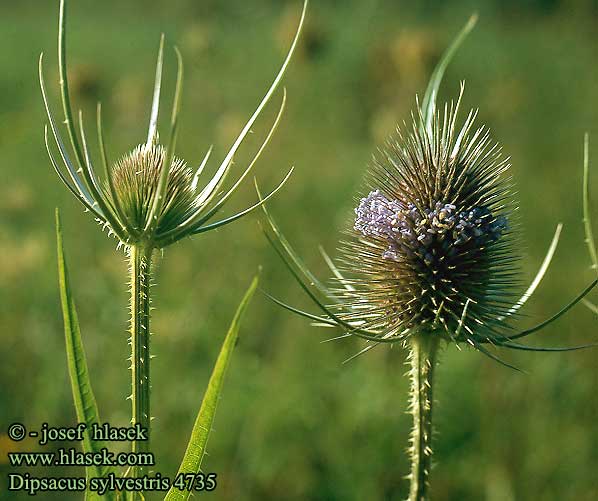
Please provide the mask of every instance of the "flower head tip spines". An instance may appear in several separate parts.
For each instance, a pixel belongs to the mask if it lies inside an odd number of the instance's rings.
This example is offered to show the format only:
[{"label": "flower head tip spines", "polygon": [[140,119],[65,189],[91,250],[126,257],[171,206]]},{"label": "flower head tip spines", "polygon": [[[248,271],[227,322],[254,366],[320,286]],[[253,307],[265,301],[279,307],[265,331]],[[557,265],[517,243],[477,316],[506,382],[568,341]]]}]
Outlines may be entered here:
[{"label": "flower head tip spines", "polygon": [[[488,132],[482,127],[472,131],[475,112],[470,113],[461,130],[455,130],[460,98],[455,106],[445,107],[443,118],[436,112],[430,129],[426,128],[420,110],[410,133],[399,130],[377,157],[371,170],[369,183],[373,190],[360,200],[355,212],[353,237],[342,249],[346,270],[352,271],[354,291],[343,289],[341,293],[343,308],[363,312],[364,325],[399,334],[433,328],[444,333],[445,338],[454,338],[458,329],[465,340],[468,331],[485,327],[492,331],[499,317],[504,316],[515,298],[518,250],[508,223],[512,209],[510,187],[504,176],[509,166],[508,160],[501,156],[499,147],[491,142]],[[466,303],[468,307],[466,325],[461,320]]]}]

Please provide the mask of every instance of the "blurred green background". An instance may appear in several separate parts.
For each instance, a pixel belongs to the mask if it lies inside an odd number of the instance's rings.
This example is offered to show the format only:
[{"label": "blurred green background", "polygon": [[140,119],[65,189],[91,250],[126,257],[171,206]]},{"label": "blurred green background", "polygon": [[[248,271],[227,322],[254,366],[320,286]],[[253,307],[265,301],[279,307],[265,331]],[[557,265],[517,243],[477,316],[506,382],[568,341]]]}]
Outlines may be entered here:
[{"label": "blurred green background", "polygon": [[[329,276],[316,247],[321,244],[333,254],[371,155],[397,122],[406,119],[441,53],[472,12],[480,13],[479,23],[448,69],[440,100],[456,96],[460,79],[467,81],[464,104],[481,109],[479,116],[512,159],[525,239],[523,270],[528,281],[536,271],[558,221],[566,225],[554,265],[520,321],[522,328],[553,313],[592,280],[581,224],[582,137],[587,130],[598,143],[598,2],[570,0],[416,2],[381,0],[312,0],[301,46],[287,74],[288,107],[281,126],[255,171],[263,188],[274,186],[292,164],[296,174],[270,206],[289,238],[320,277]],[[72,425],[75,419],[67,373],[57,286],[53,217],[54,206],[62,209],[66,247],[92,379],[103,419],[121,427],[129,422],[126,259],[58,181],[43,149],[44,114],[36,75],[39,52],[46,52],[46,74],[55,109],[59,110],[56,63],[57,1],[0,1],[0,154],[0,321],[2,348],[0,371],[0,500],[26,498],[6,492],[7,450],[37,450],[34,442],[11,443],[5,433],[9,423]],[[257,294],[246,318],[216,417],[203,470],[218,473],[218,489],[209,497],[220,500],[365,500],[402,499],[406,495],[408,466],[405,453],[410,422],[406,412],[405,353],[399,348],[379,348],[343,366],[343,361],[363,346],[357,339],[321,344],[330,332],[311,327]],[[211,143],[215,145],[212,167],[222,158],[272,80],[292,38],[301,8],[300,1],[107,1],[78,0],[69,2],[70,75],[75,106],[83,108],[92,138],[96,100],[103,101],[109,152],[114,159],[144,140],[151,99],[155,56],[160,32],[181,49],[187,67],[178,154],[196,166]],[[436,436],[432,492],[433,500],[598,500],[598,350],[559,354],[499,353],[528,372],[520,375],[472,351],[449,348],[443,355],[437,381]],[[299,306],[310,306],[268,245],[254,215],[235,224],[167,248],[159,262],[154,291],[153,383],[154,451],[162,475],[173,475],[181,458],[215,357],[237,304],[257,267],[264,266],[262,288]],[[529,342],[537,345],[586,343],[598,339],[597,319],[582,306]],[[278,109],[279,91],[237,158],[238,170],[250,158]],[[169,106],[175,73],[174,52],[167,51],[164,108]],[[231,203],[230,211],[250,205],[257,197],[249,181]],[[82,474],[81,470],[37,470],[34,475]],[[79,499],[61,493],[40,495],[42,499]]]}]

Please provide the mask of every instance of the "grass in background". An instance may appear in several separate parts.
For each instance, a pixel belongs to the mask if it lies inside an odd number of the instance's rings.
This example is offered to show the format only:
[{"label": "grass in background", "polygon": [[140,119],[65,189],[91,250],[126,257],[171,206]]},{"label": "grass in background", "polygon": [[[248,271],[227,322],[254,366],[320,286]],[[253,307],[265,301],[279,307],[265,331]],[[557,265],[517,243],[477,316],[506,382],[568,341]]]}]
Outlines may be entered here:
[{"label": "grass in background", "polygon": [[[327,273],[313,242],[334,253],[336,229],[344,226],[354,204],[352,197],[375,146],[413,106],[413,93],[421,93],[441,50],[474,9],[479,12],[480,23],[446,74],[446,95],[453,95],[460,79],[466,79],[465,107],[479,103],[484,120],[512,157],[527,242],[526,273],[534,274],[558,220],[566,224],[553,267],[530,305],[530,315],[548,316],[593,278],[583,242],[581,199],[583,132],[598,139],[598,92],[595,67],[598,11],[586,2],[451,2],[443,8],[427,2],[415,8],[406,1],[312,1],[303,46],[287,77],[288,108],[279,130],[256,170],[262,186],[272,185],[291,164],[297,165],[292,181],[271,205],[287,234],[320,277]],[[120,426],[127,424],[127,361],[115,362],[127,349],[127,315],[119,307],[126,299],[125,262],[55,178],[43,147],[43,107],[35,76],[40,49],[55,46],[55,2],[26,1],[0,7],[0,143],[3,176],[0,185],[0,321],[4,353],[0,367],[0,423],[71,425],[75,420],[69,392],[54,262],[53,207],[62,208],[65,237],[70,243],[69,262],[89,364],[103,418]],[[401,498],[408,482],[396,482],[396,471],[409,472],[401,440],[409,431],[406,384],[396,373],[405,359],[401,350],[381,348],[343,367],[340,363],[362,346],[357,340],[320,345],[323,336],[257,295],[248,314],[219,410],[204,470],[218,472],[219,485],[212,498],[226,500],[294,499],[347,500]],[[175,4],[84,0],[71,5],[70,56],[73,98],[90,117],[97,99],[103,100],[106,134],[114,159],[145,135],[153,78],[155,51],[161,31],[180,46],[187,65],[179,150],[182,157],[197,158],[214,142],[216,157],[222,156],[283,56],[301,2],[180,1]],[[593,500],[598,494],[594,472],[598,459],[596,350],[560,355],[504,354],[531,374],[516,374],[470,353],[449,350],[440,369],[436,451],[445,461],[435,473],[432,495],[434,500]],[[155,418],[154,442],[161,473],[174,476],[195,416],[196,408],[221,340],[208,334],[223,332],[254,269],[263,264],[263,287],[289,299],[303,297],[262,237],[254,218],[168,249],[169,258],[158,263],[154,324],[154,399],[157,409],[178,409]],[[544,333],[546,344],[580,344],[598,333],[595,317],[582,308]],[[277,110],[272,104],[241,154],[249,158]],[[256,198],[249,184],[233,203],[240,209]],[[14,445],[2,433],[0,458]],[[53,53],[46,54],[48,68],[56,67]],[[15,499],[6,492],[3,478],[0,499]]]}]

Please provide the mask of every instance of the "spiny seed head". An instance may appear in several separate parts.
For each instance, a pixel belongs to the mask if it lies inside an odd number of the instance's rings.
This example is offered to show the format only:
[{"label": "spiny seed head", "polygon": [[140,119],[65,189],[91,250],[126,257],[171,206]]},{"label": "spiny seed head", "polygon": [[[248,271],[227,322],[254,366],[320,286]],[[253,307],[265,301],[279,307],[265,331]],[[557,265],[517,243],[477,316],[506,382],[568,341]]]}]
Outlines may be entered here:
[{"label": "spiny seed head", "polygon": [[[148,218],[158,185],[166,154],[165,148],[158,144],[151,143],[137,146],[134,150],[124,156],[115,163],[112,169],[112,175],[115,196],[119,200],[112,200],[113,204],[120,204],[124,216],[130,225],[138,232],[136,238],[140,241],[151,241],[153,236],[142,231],[148,226]],[[174,229],[192,215],[197,206],[196,202],[197,194],[192,186],[193,174],[184,161],[174,156],[169,167],[167,186],[162,207],[161,213],[157,215],[157,223],[153,233],[161,234]],[[104,189],[106,197],[112,198],[109,187],[107,183]]]},{"label": "spiny seed head", "polygon": [[[400,128],[375,158],[368,179],[368,194],[359,201],[349,239],[342,250],[344,266],[353,273],[352,284],[355,290],[342,288],[342,312],[350,311],[348,321],[360,320],[365,328],[379,329],[393,336],[410,335],[422,329],[436,331],[448,339],[454,338],[462,331],[464,337],[482,326],[492,331],[515,299],[518,254],[511,223],[513,208],[511,188],[505,176],[509,166],[508,159],[502,157],[499,146],[491,142],[488,131],[483,127],[471,130],[476,113],[471,111],[460,131],[455,129],[459,103],[445,107],[442,117],[437,111],[428,127],[420,109],[410,132]],[[467,304],[467,320],[460,321]]]}]

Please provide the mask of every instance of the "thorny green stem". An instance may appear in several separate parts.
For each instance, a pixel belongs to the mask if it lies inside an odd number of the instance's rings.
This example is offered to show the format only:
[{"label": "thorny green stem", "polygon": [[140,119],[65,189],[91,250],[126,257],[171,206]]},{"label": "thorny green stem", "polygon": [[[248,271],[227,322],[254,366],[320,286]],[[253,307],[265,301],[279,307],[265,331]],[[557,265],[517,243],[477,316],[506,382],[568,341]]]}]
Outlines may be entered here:
[{"label": "thorny green stem", "polygon": [[[147,430],[148,438],[150,433],[150,298],[151,276],[151,249],[131,245],[129,252],[131,295],[130,302],[131,323],[130,328],[132,392],[131,396],[132,408],[132,426],[139,424]],[[149,441],[132,441],[132,452],[149,452]],[[132,469],[132,476],[143,473],[141,469]]]},{"label": "thorny green stem", "polygon": [[411,472],[409,477],[410,481],[410,491],[408,501],[426,501],[430,474],[432,451],[431,445],[432,441],[433,378],[439,340],[431,333],[425,332],[413,337],[411,342],[409,355],[411,387],[411,393],[410,412],[413,417],[413,427],[410,439]]}]

